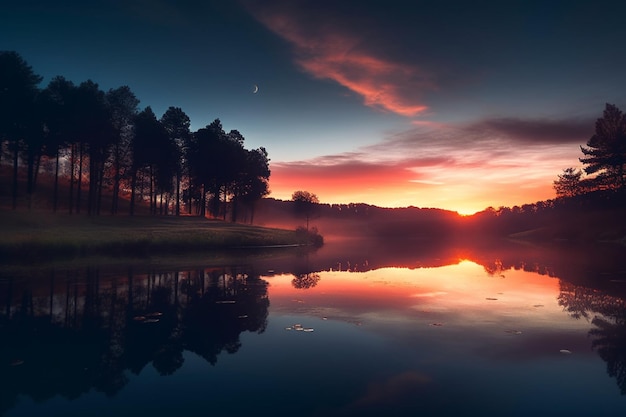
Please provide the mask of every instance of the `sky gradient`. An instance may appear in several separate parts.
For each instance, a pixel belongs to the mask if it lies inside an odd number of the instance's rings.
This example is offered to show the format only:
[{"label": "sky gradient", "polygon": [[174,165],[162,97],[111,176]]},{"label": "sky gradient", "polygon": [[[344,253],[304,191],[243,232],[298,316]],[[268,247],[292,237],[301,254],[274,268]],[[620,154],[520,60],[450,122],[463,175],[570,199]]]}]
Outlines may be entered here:
[{"label": "sky gradient", "polygon": [[190,117],[194,131],[219,118],[227,131],[235,128],[244,135],[246,148],[266,147],[270,158],[270,197],[288,200],[296,189],[314,192],[323,203],[367,203],[385,207],[435,207],[470,213],[492,206],[514,206],[555,197],[552,183],[565,167],[579,167],[580,148],[593,133],[594,123],[608,102],[626,110],[623,82],[626,71],[624,3],[617,1],[332,1],[221,1],[119,0],[84,2],[26,0],[3,6],[0,15],[0,50],[16,50],[44,79],[42,87],[58,74],[78,83],[91,78],[105,90],[127,84],[145,106],[151,106],[159,117],[170,106],[181,107]]}]

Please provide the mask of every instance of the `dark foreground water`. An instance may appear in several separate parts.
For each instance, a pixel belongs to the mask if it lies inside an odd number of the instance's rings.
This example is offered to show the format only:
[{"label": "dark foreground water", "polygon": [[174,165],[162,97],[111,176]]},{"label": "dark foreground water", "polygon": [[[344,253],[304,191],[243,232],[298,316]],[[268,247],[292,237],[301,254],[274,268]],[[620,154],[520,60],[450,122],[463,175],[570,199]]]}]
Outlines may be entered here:
[{"label": "dark foreground water", "polygon": [[559,416],[626,416],[626,282],[623,248],[537,248],[500,245],[478,248],[408,244],[381,247],[348,242],[328,245],[316,253],[244,257],[235,265],[204,266],[198,261],[187,267],[138,265],[113,267],[100,264],[80,267],[4,268],[0,280],[0,414],[8,416],[233,416],[256,415],[293,416]]}]

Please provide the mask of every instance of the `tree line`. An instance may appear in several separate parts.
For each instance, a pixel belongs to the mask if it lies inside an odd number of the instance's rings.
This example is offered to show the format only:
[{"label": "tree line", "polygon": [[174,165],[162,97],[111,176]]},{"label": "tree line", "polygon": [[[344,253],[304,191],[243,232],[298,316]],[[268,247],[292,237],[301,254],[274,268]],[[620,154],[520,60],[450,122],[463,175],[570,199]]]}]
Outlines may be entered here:
[{"label": "tree line", "polygon": [[[594,225],[588,224],[589,228],[597,227],[602,228],[609,224],[614,224],[615,234],[619,233],[619,225],[624,223],[615,216],[623,216],[623,210],[626,205],[626,116],[616,105],[607,103],[601,117],[596,120],[594,133],[584,146],[579,146],[583,155],[578,161],[584,166],[580,169],[572,167],[565,168],[553,183],[556,198],[518,206],[494,208],[490,207],[473,215],[468,223],[485,233],[494,232],[501,235],[505,235],[539,227],[570,223],[570,226],[581,222],[583,213],[595,221]],[[593,212],[602,213],[598,218],[594,218]]]},{"label": "tree line", "polygon": [[572,167],[565,168],[554,182],[554,187],[557,197],[576,197],[598,191],[626,191],[626,116],[617,106],[607,103],[602,117],[596,120],[594,133],[585,146],[580,146],[583,156],[579,160],[584,166],[582,170]]},{"label": "tree line", "polygon": [[546,228],[546,238],[594,240],[600,237],[604,240],[617,240],[623,238],[624,228],[623,216],[626,205],[626,116],[616,105],[606,103],[602,116],[596,120],[594,133],[584,146],[579,146],[583,155],[578,160],[584,166],[580,169],[572,167],[565,168],[553,183],[556,198],[519,206],[494,208],[490,207],[471,216],[467,222],[470,230],[485,234],[508,235],[525,231]]},{"label": "tree line", "polygon": [[[128,214],[135,215],[139,201],[148,206],[151,214],[180,214],[184,210],[190,214],[225,218],[228,212],[236,222],[245,208],[253,219],[255,202],[269,193],[268,181],[270,174],[268,154],[264,147],[249,150],[245,148],[243,135],[237,130],[225,131],[219,119],[193,133],[190,129],[190,119],[181,108],[170,106],[159,119],[150,106],[139,110],[139,101],[127,85],[103,92],[95,82],[88,80],[77,85],[62,76],[54,77],[44,89],[39,86],[43,78],[15,51],[0,51],[0,164],[10,167],[12,208],[17,209],[19,190],[18,176],[25,171],[27,204],[30,209],[42,164],[46,163],[54,174],[52,211],[68,208],[70,214],[85,211],[90,215],[98,215],[105,210],[113,214],[120,213],[120,201],[124,196],[129,200]],[[111,197],[105,206],[103,193]],[[62,191],[59,182],[63,181],[68,185]]]}]

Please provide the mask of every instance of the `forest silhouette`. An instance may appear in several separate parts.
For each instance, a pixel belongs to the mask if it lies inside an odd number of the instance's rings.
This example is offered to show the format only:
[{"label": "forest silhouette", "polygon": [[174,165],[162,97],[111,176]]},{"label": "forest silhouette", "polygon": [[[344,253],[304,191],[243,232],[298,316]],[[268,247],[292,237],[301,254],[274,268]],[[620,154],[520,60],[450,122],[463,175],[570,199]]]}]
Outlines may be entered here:
[{"label": "forest silhouette", "polygon": [[[237,130],[225,132],[219,119],[195,132],[190,132],[190,119],[181,108],[171,106],[159,119],[149,106],[139,111],[139,101],[127,85],[103,92],[94,81],[88,80],[76,85],[62,76],[54,77],[45,88],[38,87],[42,79],[17,52],[3,51],[0,55],[0,135],[2,146],[1,165],[11,164],[11,207],[16,210],[20,194],[19,175],[26,176],[25,205],[31,209],[40,171],[53,173],[52,210],[57,211],[62,207],[70,213],[86,212],[93,216],[105,211],[117,215],[121,196],[129,200],[129,215],[135,214],[137,201],[147,203],[151,214],[180,214],[182,203],[189,214],[205,215],[208,206],[212,217],[227,216],[223,205],[230,203],[232,220],[237,221],[241,207],[252,211],[257,200],[269,193],[268,180],[270,175],[268,154],[263,147],[250,150],[244,148],[244,136]],[[103,193],[108,194],[109,207],[103,207]],[[3,176],[9,171],[2,169]]]}]

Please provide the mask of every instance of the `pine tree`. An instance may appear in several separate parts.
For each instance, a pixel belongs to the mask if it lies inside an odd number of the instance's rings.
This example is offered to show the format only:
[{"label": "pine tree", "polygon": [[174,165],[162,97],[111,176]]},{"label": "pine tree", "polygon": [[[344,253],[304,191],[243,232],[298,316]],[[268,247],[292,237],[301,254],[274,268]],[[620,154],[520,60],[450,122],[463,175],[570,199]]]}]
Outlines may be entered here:
[{"label": "pine tree", "polygon": [[580,147],[585,157],[579,159],[585,166],[584,171],[588,174],[595,174],[596,187],[612,189],[623,188],[626,184],[626,116],[614,105],[607,103],[603,115],[604,116],[596,120],[595,133],[589,140],[586,147]]},{"label": "pine tree", "polygon": [[582,171],[571,167],[568,168],[564,169],[562,174],[558,175],[558,179],[554,183],[554,187],[557,197],[573,197],[581,194],[585,191],[581,181]]}]

